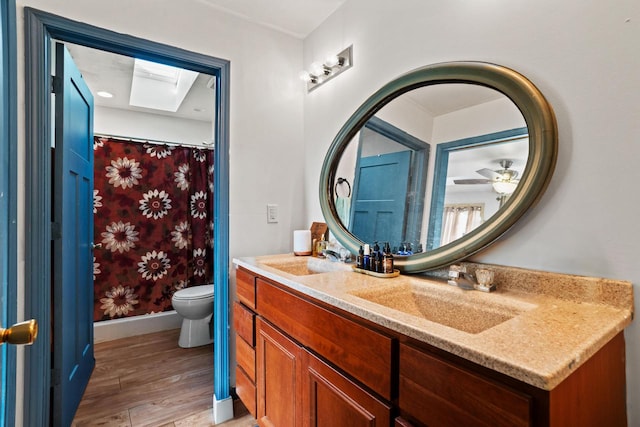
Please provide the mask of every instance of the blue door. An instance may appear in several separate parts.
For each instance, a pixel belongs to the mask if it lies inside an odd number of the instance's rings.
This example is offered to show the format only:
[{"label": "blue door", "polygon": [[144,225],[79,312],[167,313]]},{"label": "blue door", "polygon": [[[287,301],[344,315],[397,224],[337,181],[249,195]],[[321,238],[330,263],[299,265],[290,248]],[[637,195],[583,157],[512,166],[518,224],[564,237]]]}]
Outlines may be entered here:
[{"label": "blue door", "polygon": [[366,243],[381,242],[390,242],[392,247],[403,243],[406,218],[405,214],[411,157],[411,151],[402,151],[393,153],[364,157],[359,160],[354,181],[354,186],[350,225],[352,233],[362,241]]},{"label": "blue door", "polygon": [[93,97],[63,44],[57,43],[56,48],[56,77],[54,82],[55,102],[55,133],[53,215],[54,219],[53,274],[53,325],[52,424],[56,426],[70,426],[87,384],[95,363],[93,351],[93,266],[92,247],[93,225]]},{"label": "blue door", "polygon": [[[16,285],[16,274],[14,266],[17,265],[16,259],[15,226],[16,219],[15,202],[15,156],[10,148],[16,141],[16,124],[15,115],[16,111],[15,26],[15,0],[0,2],[0,327],[7,328],[15,321],[16,301],[15,291]],[[0,344],[0,426],[13,425],[15,416],[15,348]]]}]

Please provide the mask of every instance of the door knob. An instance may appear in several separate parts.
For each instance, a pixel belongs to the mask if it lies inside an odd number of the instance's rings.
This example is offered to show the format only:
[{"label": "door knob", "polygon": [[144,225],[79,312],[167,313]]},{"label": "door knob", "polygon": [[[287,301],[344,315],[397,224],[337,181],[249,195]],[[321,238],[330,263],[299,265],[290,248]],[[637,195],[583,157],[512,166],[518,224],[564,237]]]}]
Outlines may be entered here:
[{"label": "door knob", "polygon": [[36,319],[32,319],[27,321],[21,322],[14,325],[7,329],[0,328],[0,345],[6,342],[10,344],[33,344],[37,336],[38,328]]},{"label": "door knob", "polygon": [[102,247],[102,243],[100,243],[94,244],[92,241],[91,246],[92,249],[100,248]]}]

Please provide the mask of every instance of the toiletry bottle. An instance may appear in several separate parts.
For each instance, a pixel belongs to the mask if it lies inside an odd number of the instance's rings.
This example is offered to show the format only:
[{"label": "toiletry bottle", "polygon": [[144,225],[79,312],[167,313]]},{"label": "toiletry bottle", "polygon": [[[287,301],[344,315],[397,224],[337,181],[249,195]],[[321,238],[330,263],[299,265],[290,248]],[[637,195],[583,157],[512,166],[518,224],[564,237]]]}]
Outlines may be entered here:
[{"label": "toiletry bottle", "polygon": [[327,247],[327,243],[325,240],[325,235],[323,234],[321,238],[317,243],[317,249],[316,247],[317,255],[320,259],[325,257],[325,251]]},{"label": "toiletry bottle", "polygon": [[363,267],[364,270],[370,270],[370,248],[369,244],[365,244],[364,247]]},{"label": "toiletry bottle", "polygon": [[374,272],[378,273],[382,271],[382,252],[380,252],[380,246],[377,241],[373,243],[373,261],[371,264],[371,271],[376,271]]},{"label": "toiletry bottle", "polygon": [[382,258],[380,252],[381,251],[374,251],[374,264],[372,270],[379,273],[382,272]]},{"label": "toiletry bottle", "polygon": [[364,268],[363,267],[364,259],[364,250],[362,245],[360,245],[360,248],[358,254],[356,258],[356,267],[360,269]]},{"label": "toiletry bottle", "polygon": [[394,273],[394,260],[391,251],[389,242],[387,242],[384,248],[382,264],[382,273],[389,274]]},{"label": "toiletry bottle", "polygon": [[313,257],[317,257],[317,245],[318,239],[316,239],[314,238],[312,242],[312,255]]}]

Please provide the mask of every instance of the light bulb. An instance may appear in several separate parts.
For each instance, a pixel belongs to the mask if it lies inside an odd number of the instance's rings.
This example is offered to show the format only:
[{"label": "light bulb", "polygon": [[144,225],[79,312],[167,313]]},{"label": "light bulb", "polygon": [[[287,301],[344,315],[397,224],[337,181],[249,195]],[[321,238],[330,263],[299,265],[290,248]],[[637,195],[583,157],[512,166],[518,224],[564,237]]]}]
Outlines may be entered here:
[{"label": "light bulb", "polygon": [[310,65],[310,73],[317,76],[324,74],[324,69],[323,65],[317,62],[315,62]]},{"label": "light bulb", "polygon": [[306,82],[310,82],[312,79],[310,73],[304,70],[299,73],[299,77],[302,81]]},{"label": "light bulb", "polygon": [[340,60],[340,58],[336,55],[329,55],[325,60],[325,64],[326,66],[331,68],[334,67],[339,64]]}]

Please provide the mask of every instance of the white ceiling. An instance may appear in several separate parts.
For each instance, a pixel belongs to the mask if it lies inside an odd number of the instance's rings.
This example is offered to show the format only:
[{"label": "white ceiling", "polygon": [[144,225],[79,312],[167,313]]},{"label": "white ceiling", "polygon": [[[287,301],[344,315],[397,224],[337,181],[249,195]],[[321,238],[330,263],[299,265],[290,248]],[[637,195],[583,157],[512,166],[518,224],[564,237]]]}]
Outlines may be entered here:
[{"label": "white ceiling", "polygon": [[232,14],[249,21],[269,27],[299,38],[304,38],[316,28],[347,0],[214,0],[200,0],[204,3],[214,8]]}]

